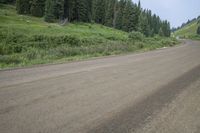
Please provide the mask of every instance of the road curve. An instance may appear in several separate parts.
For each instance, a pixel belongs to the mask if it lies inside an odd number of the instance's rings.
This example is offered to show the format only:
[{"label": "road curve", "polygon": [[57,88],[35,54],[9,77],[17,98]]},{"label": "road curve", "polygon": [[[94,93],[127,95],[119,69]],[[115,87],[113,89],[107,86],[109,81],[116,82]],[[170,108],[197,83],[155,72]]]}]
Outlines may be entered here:
[{"label": "road curve", "polygon": [[54,65],[49,65],[29,68],[8,70],[0,71],[0,132],[5,133],[145,133],[199,133],[200,131],[200,42],[196,41],[186,41],[182,45],[143,53],[111,57],[78,62]]}]

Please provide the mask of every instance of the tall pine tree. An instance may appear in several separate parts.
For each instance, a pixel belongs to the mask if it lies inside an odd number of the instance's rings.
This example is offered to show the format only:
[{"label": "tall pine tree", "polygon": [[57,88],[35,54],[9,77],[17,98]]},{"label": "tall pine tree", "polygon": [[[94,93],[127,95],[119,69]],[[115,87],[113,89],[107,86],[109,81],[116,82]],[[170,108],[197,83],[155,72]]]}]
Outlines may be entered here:
[{"label": "tall pine tree", "polygon": [[77,19],[76,17],[77,21],[85,22],[89,22],[89,18],[90,20],[89,15],[89,4],[87,0],[80,0],[76,3],[77,7],[76,6],[77,10],[77,13],[76,11],[77,15],[76,14],[77,17]]},{"label": "tall pine tree", "polygon": [[111,27],[113,27],[115,22],[114,22],[116,10],[116,2],[118,1],[114,0],[108,0],[106,4],[107,5],[106,9],[105,20],[105,25]]},{"label": "tall pine tree", "polygon": [[129,32],[134,30],[134,23],[133,25],[134,17],[135,17],[133,4],[131,0],[127,0],[126,3],[123,13],[122,26],[122,30]]},{"label": "tall pine tree", "polygon": [[123,27],[123,14],[124,16],[123,12],[126,4],[125,0],[120,0],[117,5],[116,20],[116,24],[115,24],[117,29],[120,29],[120,31]]},{"label": "tall pine tree", "polygon": [[55,1],[54,6],[54,15],[56,19],[58,19],[62,20],[64,17],[64,0],[53,0]]},{"label": "tall pine tree", "polygon": [[45,17],[44,18],[46,22],[54,22],[55,20],[55,13],[54,15],[55,9],[55,0],[46,0],[45,7]]},{"label": "tall pine tree", "polygon": [[105,22],[105,16],[106,10],[105,6],[106,4],[106,0],[93,0],[92,7],[92,16],[93,20],[97,23],[104,24]]}]

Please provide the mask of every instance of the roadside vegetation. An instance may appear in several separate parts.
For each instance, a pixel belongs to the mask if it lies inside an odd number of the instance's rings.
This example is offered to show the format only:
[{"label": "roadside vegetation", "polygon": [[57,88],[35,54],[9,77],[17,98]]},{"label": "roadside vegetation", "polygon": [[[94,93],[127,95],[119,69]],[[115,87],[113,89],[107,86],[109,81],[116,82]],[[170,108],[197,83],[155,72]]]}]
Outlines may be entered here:
[{"label": "roadside vegetation", "polygon": [[14,6],[8,5],[0,4],[0,68],[18,67],[25,66],[29,66],[37,64],[51,63],[55,63],[89,58],[103,56],[121,54],[132,52],[141,51],[146,51],[164,47],[172,46],[178,43],[174,38],[164,37],[160,37],[159,35],[155,35],[151,37],[147,37],[143,34],[139,32],[127,32],[104,26],[100,24],[90,23],[77,22],[69,23],[63,26],[59,24],[55,23],[50,23],[44,22],[44,19],[27,15],[18,15]]}]

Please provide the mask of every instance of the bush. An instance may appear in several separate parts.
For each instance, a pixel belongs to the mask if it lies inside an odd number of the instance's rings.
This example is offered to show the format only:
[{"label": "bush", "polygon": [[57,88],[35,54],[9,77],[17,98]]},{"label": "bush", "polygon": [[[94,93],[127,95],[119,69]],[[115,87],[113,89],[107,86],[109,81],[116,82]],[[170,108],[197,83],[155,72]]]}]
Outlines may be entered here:
[{"label": "bush", "polygon": [[135,44],[138,49],[140,49],[144,48],[144,44],[141,42],[136,42]]},{"label": "bush", "polygon": [[[77,37],[69,35],[61,36],[55,36],[39,35],[33,35],[31,41],[34,42],[42,42],[43,44],[42,48],[55,47],[62,44],[69,44],[71,46],[80,46],[81,44],[81,40]],[[40,48],[42,47],[40,46],[39,46]],[[46,45],[48,46],[43,46]],[[36,46],[37,48],[37,45]]]},{"label": "bush", "polygon": [[39,50],[38,49],[30,48],[26,51],[25,55],[26,59],[30,60],[34,60],[35,59],[39,57],[37,56],[40,56]]},{"label": "bush", "polygon": [[139,41],[143,40],[144,36],[142,33],[133,31],[131,32],[130,32],[128,36],[130,38],[128,39],[135,40],[139,40]]}]

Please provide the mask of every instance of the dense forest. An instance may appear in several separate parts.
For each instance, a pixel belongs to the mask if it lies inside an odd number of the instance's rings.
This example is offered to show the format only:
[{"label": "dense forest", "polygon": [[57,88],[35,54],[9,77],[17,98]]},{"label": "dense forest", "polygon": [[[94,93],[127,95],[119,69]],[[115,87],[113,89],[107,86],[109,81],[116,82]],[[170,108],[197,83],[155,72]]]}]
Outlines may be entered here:
[{"label": "dense forest", "polygon": [[97,23],[101,24],[121,30],[129,32],[134,31],[138,31],[142,33],[146,36],[153,36],[158,33],[161,36],[165,36],[170,37],[170,23],[167,21],[162,21],[158,15],[152,14],[151,10],[142,9],[140,2],[138,4],[134,3],[130,0],[15,0],[0,0],[4,3],[16,3],[16,9],[19,14],[29,14],[33,16],[40,17],[44,17],[45,22],[51,22],[62,21],[64,20],[68,22],[80,22]]}]

